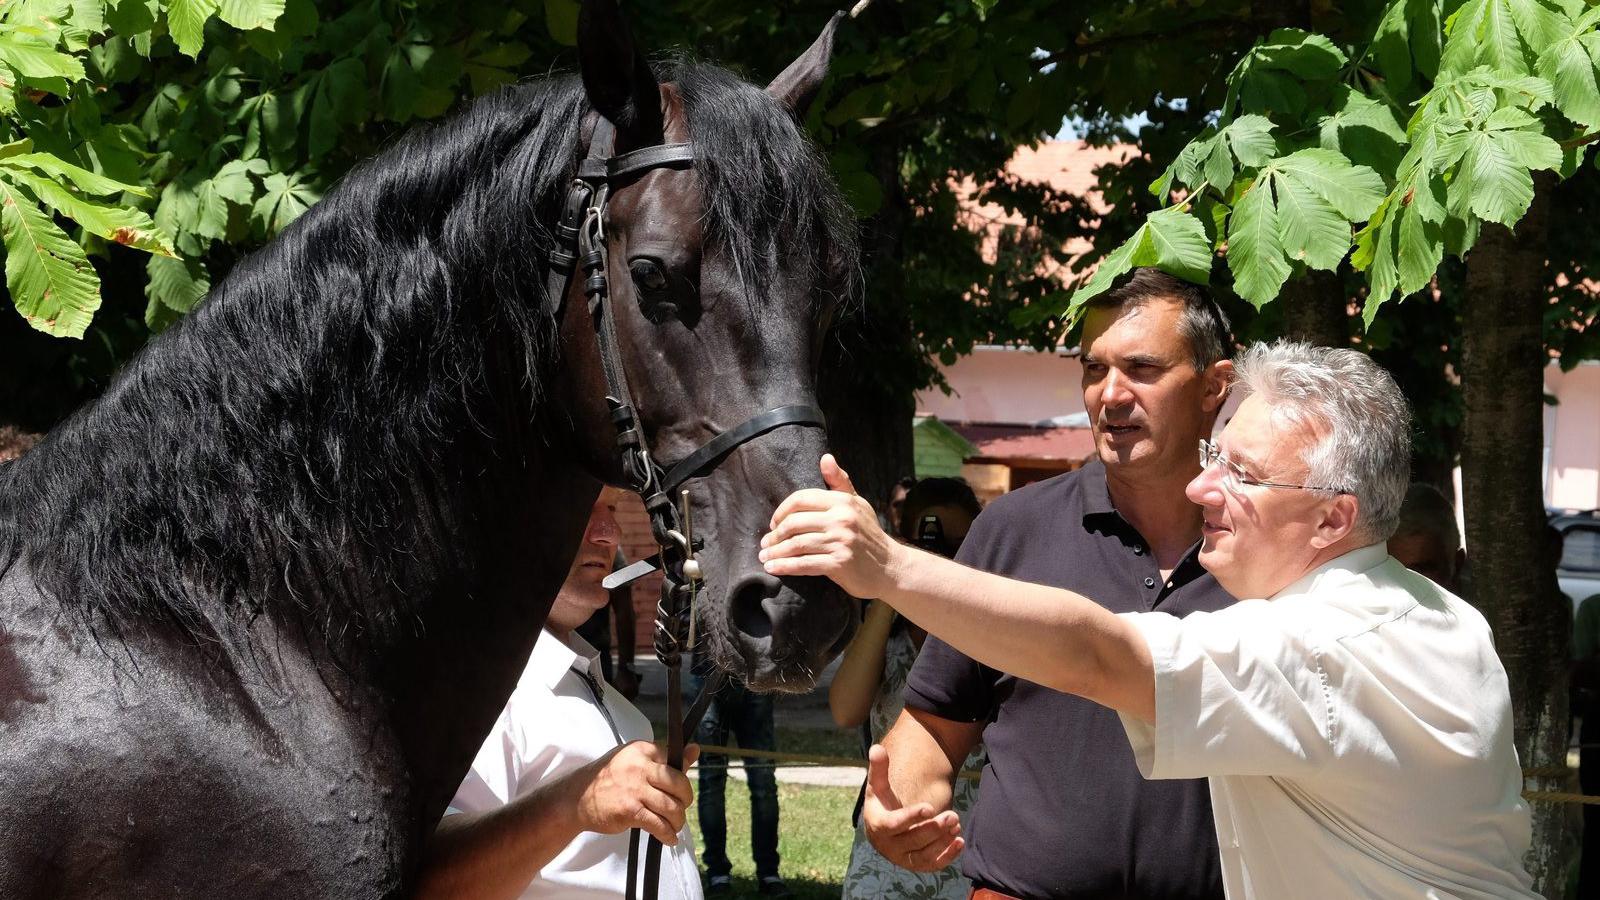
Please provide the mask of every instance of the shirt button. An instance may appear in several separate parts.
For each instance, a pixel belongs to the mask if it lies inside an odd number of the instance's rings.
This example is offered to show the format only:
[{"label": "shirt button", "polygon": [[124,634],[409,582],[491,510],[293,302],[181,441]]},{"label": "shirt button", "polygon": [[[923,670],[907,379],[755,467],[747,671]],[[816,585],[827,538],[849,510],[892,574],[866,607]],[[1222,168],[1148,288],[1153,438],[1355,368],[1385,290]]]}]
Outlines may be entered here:
[{"label": "shirt button", "polygon": [[1148,588],[1153,588],[1156,586],[1156,582],[1154,578],[1150,577],[1146,577],[1144,580],[1144,585]]}]

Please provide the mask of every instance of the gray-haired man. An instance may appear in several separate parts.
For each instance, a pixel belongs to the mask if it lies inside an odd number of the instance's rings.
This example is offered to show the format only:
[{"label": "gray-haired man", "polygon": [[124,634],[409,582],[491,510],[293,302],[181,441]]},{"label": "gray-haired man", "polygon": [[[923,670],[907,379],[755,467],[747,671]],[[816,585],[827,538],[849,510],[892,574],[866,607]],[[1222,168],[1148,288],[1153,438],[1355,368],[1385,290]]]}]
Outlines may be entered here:
[{"label": "gray-haired man", "polygon": [[[1383,543],[1394,529],[1409,475],[1409,413],[1394,381],[1360,352],[1280,344],[1254,347],[1236,362],[1238,389],[1248,395],[1216,444],[1201,443],[1202,472],[1187,489],[1204,514],[1201,561],[1240,602],[1222,611],[1177,619],[1159,612],[1116,615],[1080,595],[973,571],[889,541],[832,459],[824,457],[823,475],[835,491],[799,491],[778,508],[763,554],[772,575],[828,575],[854,595],[884,598],[909,618],[978,660],[1117,710],[1142,772],[1149,778],[1209,777],[1227,891],[1231,897],[1534,897],[1521,860],[1531,838],[1516,754],[1506,677],[1484,619],[1475,609],[1389,558]],[[957,826],[933,816],[928,827],[950,842],[960,840]]]}]

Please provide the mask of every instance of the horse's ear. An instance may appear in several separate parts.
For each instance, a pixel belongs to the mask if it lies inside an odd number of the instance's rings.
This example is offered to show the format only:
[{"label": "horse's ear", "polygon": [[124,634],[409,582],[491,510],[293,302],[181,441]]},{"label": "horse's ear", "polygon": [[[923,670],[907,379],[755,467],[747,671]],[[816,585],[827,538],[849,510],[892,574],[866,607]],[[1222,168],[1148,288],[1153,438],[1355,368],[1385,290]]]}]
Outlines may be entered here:
[{"label": "horse's ear", "polygon": [[804,117],[810,104],[814,100],[824,81],[832,52],[835,33],[845,13],[841,11],[834,14],[814,43],[767,86],[766,91],[789,108],[797,119]]},{"label": "horse's ear", "polygon": [[659,86],[643,51],[635,43],[615,0],[583,0],[578,25],[578,52],[583,83],[591,106],[616,127],[619,150],[657,145],[662,141],[664,127]]}]

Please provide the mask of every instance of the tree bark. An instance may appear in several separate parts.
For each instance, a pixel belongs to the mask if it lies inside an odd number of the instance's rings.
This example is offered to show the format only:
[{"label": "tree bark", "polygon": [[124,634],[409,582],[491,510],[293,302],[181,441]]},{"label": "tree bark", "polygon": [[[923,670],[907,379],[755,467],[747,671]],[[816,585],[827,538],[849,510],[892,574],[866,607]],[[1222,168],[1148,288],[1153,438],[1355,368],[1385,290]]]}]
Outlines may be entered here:
[{"label": "tree bark", "polygon": [[[1467,280],[1463,303],[1462,379],[1465,407],[1461,456],[1467,548],[1471,569],[1473,600],[1487,615],[1509,678],[1518,754],[1523,766],[1564,766],[1568,731],[1567,659],[1573,612],[1561,599],[1546,545],[1541,479],[1544,347],[1541,332],[1546,283],[1545,266],[1552,178],[1540,178],[1535,201],[1515,231],[1488,224],[1467,259]],[[1533,843],[1526,861],[1538,892],[1553,899],[1562,896],[1573,840],[1564,805],[1534,803]],[[1531,787],[1565,790],[1566,779],[1531,779]]]},{"label": "tree bark", "polygon": [[1286,338],[1319,346],[1338,347],[1348,346],[1350,341],[1350,318],[1348,312],[1348,301],[1342,279],[1337,272],[1310,270],[1302,277],[1292,279],[1285,284],[1276,302],[1281,308],[1283,333]]},{"label": "tree bark", "polygon": [[911,376],[919,356],[907,302],[902,249],[911,207],[898,174],[902,148],[898,141],[886,141],[872,147],[870,167],[885,192],[880,210],[866,223],[863,250],[865,300],[861,308],[847,311],[833,332],[823,355],[819,384],[820,401],[829,418],[829,444],[860,493],[879,511],[886,509],[893,486],[901,476],[913,475],[914,452],[911,425],[916,406]]}]

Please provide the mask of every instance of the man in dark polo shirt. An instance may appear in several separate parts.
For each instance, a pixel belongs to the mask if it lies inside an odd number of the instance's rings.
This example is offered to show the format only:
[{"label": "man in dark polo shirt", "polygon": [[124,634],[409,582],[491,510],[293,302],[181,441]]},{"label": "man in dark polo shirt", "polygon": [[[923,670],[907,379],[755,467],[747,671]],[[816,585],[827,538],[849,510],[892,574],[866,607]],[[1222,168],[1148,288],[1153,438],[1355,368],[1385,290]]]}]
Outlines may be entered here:
[{"label": "man in dark polo shirt", "polygon": [[[948,810],[955,768],[981,739],[989,758],[961,850],[962,870],[981,894],[1033,898],[1220,898],[1223,894],[1207,781],[1144,781],[1114,710],[982,667],[930,635],[909,677],[905,711],[884,740],[892,798],[871,798],[863,811],[874,845],[896,864],[917,869],[947,865],[952,848],[933,846],[891,806],[930,803],[935,810]],[[1152,269],[1142,269],[1090,308],[1083,330],[1084,400],[1095,434],[1097,458],[1081,469],[996,498],[977,520],[962,548],[960,562],[1009,577],[1074,590],[1118,612],[1160,610],[1176,615],[1221,609],[1234,601],[1196,561],[1202,514],[1183,492],[1199,470],[1193,447],[1210,436],[1231,376],[1231,343],[1225,319],[1203,290]]]}]

